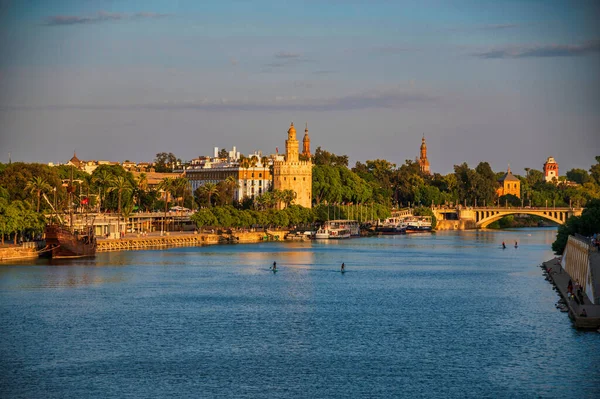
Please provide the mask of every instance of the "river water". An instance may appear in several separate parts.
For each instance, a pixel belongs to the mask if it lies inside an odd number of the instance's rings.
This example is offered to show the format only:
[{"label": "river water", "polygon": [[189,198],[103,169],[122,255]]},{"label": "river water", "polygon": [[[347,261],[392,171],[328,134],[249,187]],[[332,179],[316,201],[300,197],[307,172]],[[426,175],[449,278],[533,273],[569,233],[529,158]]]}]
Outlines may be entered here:
[{"label": "river water", "polygon": [[[323,242],[263,243],[99,254],[96,259],[59,265],[44,263],[0,266],[0,397],[46,398],[255,397],[293,398],[402,397],[600,397],[600,333],[573,330],[566,314],[553,307],[558,297],[543,277],[539,264],[553,256],[550,247],[556,229],[523,229],[500,231],[442,232],[430,235],[392,236]],[[268,269],[275,260],[279,270],[275,275]],[[340,263],[346,263],[347,273],[339,273]],[[502,240],[509,248],[501,250]]]}]

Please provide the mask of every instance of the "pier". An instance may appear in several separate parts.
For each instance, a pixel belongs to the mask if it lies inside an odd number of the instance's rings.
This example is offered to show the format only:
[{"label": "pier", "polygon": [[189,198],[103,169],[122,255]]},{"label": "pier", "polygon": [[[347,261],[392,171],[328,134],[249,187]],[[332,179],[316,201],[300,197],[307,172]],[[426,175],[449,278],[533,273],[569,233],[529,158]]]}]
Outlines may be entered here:
[{"label": "pier", "polygon": [[[543,263],[542,268],[546,270],[550,282],[555,286],[558,293],[568,308],[568,313],[575,327],[581,329],[600,329],[600,253],[585,238],[570,236],[562,258],[556,258]],[[575,286],[577,282],[581,286],[583,302],[574,299],[568,290],[569,280]],[[586,316],[581,316],[585,308]],[[574,288],[571,293],[576,294]]]},{"label": "pier", "polygon": [[98,239],[97,252],[153,249],[173,247],[188,247],[221,244],[254,243],[265,241],[278,241],[284,236],[285,232],[281,231],[258,231],[252,232],[227,230],[229,231],[218,231],[214,233],[181,232],[179,233],[169,232],[162,235],[156,234],[143,235],[139,234],[132,236],[114,239]]}]

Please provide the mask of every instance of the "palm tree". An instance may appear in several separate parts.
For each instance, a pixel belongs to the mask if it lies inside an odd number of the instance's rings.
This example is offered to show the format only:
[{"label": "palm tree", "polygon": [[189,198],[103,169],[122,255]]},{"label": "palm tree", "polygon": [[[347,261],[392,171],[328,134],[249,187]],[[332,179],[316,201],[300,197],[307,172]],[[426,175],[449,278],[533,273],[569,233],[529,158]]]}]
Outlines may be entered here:
[{"label": "palm tree", "polygon": [[257,208],[257,210],[263,210],[267,208],[269,200],[270,195],[272,194],[269,192],[267,192],[262,195],[257,197],[254,202],[255,208]]},{"label": "palm tree", "polygon": [[237,180],[232,176],[228,176],[225,180],[226,185],[231,189],[232,193],[232,205],[235,200],[235,193],[236,189],[240,187],[240,186]]},{"label": "palm tree", "polygon": [[216,184],[210,182],[206,182],[201,188],[202,192],[207,196],[208,200],[208,206],[211,207],[211,198],[214,194],[214,196],[219,196],[219,194],[218,189]]},{"label": "palm tree", "polygon": [[294,190],[288,189],[281,191],[281,196],[280,198],[283,203],[288,207],[293,203],[297,196],[297,194]]},{"label": "palm tree", "polygon": [[41,193],[47,191],[51,190],[51,186],[47,183],[46,179],[40,176],[35,176],[26,184],[26,189],[30,191],[32,194],[35,193],[37,197],[37,206],[36,211],[39,212],[40,206],[40,201]]},{"label": "palm tree", "polygon": [[117,225],[117,229],[120,234],[120,219],[122,211],[122,194],[125,193],[131,192],[133,188],[130,181],[123,176],[115,176],[110,182],[107,191],[108,192],[116,191],[118,195],[118,202]]},{"label": "palm tree", "polygon": [[266,177],[266,170],[268,165],[269,159],[268,157],[264,156],[260,159],[260,162],[263,168],[263,179],[267,178]]},{"label": "palm tree", "polygon": [[164,226],[167,212],[168,204],[168,198],[170,193],[172,194],[175,189],[175,179],[171,178],[166,178],[161,181],[157,187],[158,190],[164,192],[165,200],[165,208],[164,212],[165,212],[163,220],[163,225],[162,229],[164,232]]},{"label": "palm tree", "polygon": [[148,181],[147,174],[145,173],[140,173],[136,181],[136,194],[138,206],[138,211],[140,211],[141,207],[141,198],[143,193],[145,193],[148,189]]},{"label": "palm tree", "polygon": [[181,205],[183,208],[184,204],[186,191],[188,190],[189,186],[189,180],[184,177],[180,177],[175,179],[173,183],[174,185],[174,190],[175,190],[177,194],[176,194],[178,197],[178,193],[181,192]]},{"label": "palm tree", "polygon": [[250,158],[250,167],[254,168],[258,164],[259,160],[257,156],[256,155],[252,155]]},{"label": "palm tree", "polygon": [[110,184],[111,180],[113,179],[113,175],[109,171],[105,169],[101,169],[93,178],[93,182],[97,184],[100,192],[100,205],[99,210],[101,213],[101,206],[103,203],[104,198],[103,193],[107,188]]}]

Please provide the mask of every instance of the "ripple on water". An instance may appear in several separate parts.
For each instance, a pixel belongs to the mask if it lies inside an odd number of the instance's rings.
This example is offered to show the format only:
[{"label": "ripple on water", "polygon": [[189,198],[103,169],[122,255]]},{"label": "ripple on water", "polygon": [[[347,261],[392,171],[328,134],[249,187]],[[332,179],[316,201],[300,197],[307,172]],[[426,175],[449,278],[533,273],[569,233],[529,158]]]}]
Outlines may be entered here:
[{"label": "ripple on water", "polygon": [[[0,374],[1,397],[275,397],[279,398],[316,397],[594,397],[600,396],[599,354],[600,335],[573,330],[566,316],[553,308],[557,297],[541,274],[540,262],[553,256],[548,248],[554,231],[533,229],[516,231],[444,233],[401,237],[378,237],[326,243],[269,243],[100,254],[93,262],[56,265],[7,266],[0,269]],[[519,240],[519,249],[498,250],[502,240]],[[268,270],[273,261],[278,261],[278,274]],[[338,273],[342,261],[346,263],[347,273]],[[578,372],[565,372],[569,364]]]}]

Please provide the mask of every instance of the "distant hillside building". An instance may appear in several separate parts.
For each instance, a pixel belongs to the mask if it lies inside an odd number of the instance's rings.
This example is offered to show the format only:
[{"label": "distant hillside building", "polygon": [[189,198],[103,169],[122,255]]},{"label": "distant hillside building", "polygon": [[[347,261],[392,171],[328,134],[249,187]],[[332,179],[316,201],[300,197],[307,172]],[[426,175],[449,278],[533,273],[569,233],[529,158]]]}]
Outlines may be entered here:
[{"label": "distant hillside building", "polygon": [[430,164],[427,158],[427,150],[426,141],[424,136],[423,134],[422,143],[420,149],[420,156],[418,160],[419,165],[421,173],[429,174],[430,172]]},{"label": "distant hillside building", "polygon": [[546,182],[552,182],[555,178],[557,182],[558,181],[559,173],[559,166],[558,164],[553,157],[548,157],[548,158],[544,164],[543,167],[544,174],[544,178]]},{"label": "distant hillside building", "polygon": [[511,194],[516,196],[519,198],[521,197],[520,188],[520,180],[512,174],[509,166],[506,174],[501,178],[497,181],[500,183],[500,187],[497,189],[497,193],[498,197],[505,195]]},{"label": "distant hillside building", "polygon": [[[300,205],[307,208],[311,208],[312,204],[312,162],[310,159],[303,161],[299,161],[299,142],[296,138],[296,131],[292,122],[288,131],[288,138],[286,141],[286,153],[285,160],[281,161],[277,160],[273,163],[273,188],[281,191],[290,189],[296,193],[296,198],[294,204]],[[277,204],[280,209],[284,208],[284,203]],[[310,149],[305,147],[305,152],[310,153]],[[305,138],[308,138],[308,130],[307,128]]]}]

